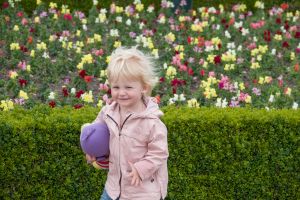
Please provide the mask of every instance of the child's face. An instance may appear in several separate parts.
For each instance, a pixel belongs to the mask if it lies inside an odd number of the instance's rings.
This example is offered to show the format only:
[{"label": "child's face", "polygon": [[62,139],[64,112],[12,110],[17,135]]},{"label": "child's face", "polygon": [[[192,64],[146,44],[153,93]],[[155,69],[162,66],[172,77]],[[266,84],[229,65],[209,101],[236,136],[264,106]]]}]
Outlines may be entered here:
[{"label": "child's face", "polygon": [[141,106],[143,105],[142,94],[146,92],[146,88],[144,87],[140,81],[133,81],[126,79],[122,79],[122,78],[115,81],[114,80],[111,84],[111,91],[112,99],[118,103],[120,105],[121,109],[128,111],[136,112],[140,112]]}]

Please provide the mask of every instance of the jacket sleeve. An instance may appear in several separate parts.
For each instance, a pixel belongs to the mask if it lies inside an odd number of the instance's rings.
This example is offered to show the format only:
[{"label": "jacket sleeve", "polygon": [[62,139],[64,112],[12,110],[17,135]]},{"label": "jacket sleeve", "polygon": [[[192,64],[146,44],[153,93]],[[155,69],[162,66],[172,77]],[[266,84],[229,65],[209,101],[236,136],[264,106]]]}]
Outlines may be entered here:
[{"label": "jacket sleeve", "polygon": [[96,122],[100,122],[105,123],[104,119],[104,115],[106,108],[106,106],[102,107],[102,108],[98,114],[95,120],[93,121]]},{"label": "jacket sleeve", "polygon": [[142,180],[150,178],[162,165],[162,164],[166,162],[169,155],[168,149],[167,138],[167,129],[165,125],[159,120],[158,121],[153,127],[150,134],[148,146],[148,151],[144,157],[140,160],[138,162],[134,163],[134,165],[138,172],[141,179]]}]

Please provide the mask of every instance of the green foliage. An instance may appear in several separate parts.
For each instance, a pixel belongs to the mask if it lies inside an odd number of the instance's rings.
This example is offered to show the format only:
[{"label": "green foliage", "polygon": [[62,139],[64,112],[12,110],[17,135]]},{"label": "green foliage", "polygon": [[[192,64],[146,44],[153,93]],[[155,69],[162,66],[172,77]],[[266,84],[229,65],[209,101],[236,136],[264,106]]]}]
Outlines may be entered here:
[{"label": "green foliage", "polygon": [[[165,114],[163,120],[168,128],[169,149],[170,155],[168,163],[169,171],[169,178],[168,199],[300,199],[300,148],[300,110],[270,110],[272,111],[249,109],[215,109],[201,108],[197,109],[170,107],[163,107]],[[79,143],[80,128],[82,124],[93,121],[100,109],[85,107],[78,110],[68,107],[61,109],[51,109],[46,106],[37,106],[30,110],[18,108],[8,112],[0,112],[0,199],[99,199],[106,179],[106,171],[97,170],[87,165]]]}]

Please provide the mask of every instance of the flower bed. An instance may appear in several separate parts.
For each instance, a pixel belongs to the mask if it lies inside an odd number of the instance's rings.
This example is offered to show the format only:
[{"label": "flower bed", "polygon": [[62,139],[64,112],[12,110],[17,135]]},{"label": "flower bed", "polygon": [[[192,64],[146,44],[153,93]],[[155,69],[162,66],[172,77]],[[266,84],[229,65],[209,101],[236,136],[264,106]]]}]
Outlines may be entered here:
[{"label": "flower bed", "polygon": [[159,83],[153,92],[162,106],[170,104],[185,105],[192,107],[204,106],[231,107],[251,107],[271,109],[276,108],[297,108],[300,101],[300,74],[299,70],[300,48],[300,28],[299,23],[300,11],[290,11],[288,4],[280,4],[267,11],[261,1],[255,2],[256,12],[250,12],[243,3],[234,5],[231,10],[225,10],[223,6],[195,8],[188,13],[181,10],[173,10],[171,2],[163,0],[160,8],[148,7],[137,1],[125,7],[111,4],[110,9],[103,9],[95,0],[88,16],[77,10],[71,12],[66,4],[59,8],[54,2],[47,5],[38,0],[36,9],[32,16],[27,16],[17,2],[3,3],[0,15],[0,24],[2,32],[0,36],[0,110],[12,110],[16,104],[29,108],[39,103],[48,104],[52,107],[68,105],[78,108],[88,104],[100,107],[109,96],[110,91],[107,83],[105,70],[111,53],[116,47],[138,45],[140,49],[155,56],[159,73]]}]

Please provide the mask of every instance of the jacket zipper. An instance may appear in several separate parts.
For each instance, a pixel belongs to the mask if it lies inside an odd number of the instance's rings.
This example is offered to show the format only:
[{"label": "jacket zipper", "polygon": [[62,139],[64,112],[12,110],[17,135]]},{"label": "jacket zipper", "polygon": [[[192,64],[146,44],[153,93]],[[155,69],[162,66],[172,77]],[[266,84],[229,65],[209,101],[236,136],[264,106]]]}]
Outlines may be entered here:
[{"label": "jacket zipper", "polygon": [[[128,115],[125,119],[120,128],[118,124],[110,115],[107,114],[108,117],[116,124],[119,129],[119,145],[120,143],[120,138],[122,129],[125,123],[132,114]],[[119,182],[120,188],[120,198],[121,196],[121,184],[122,174],[121,170],[120,157],[120,147],[119,149],[119,160],[120,176]]]}]

